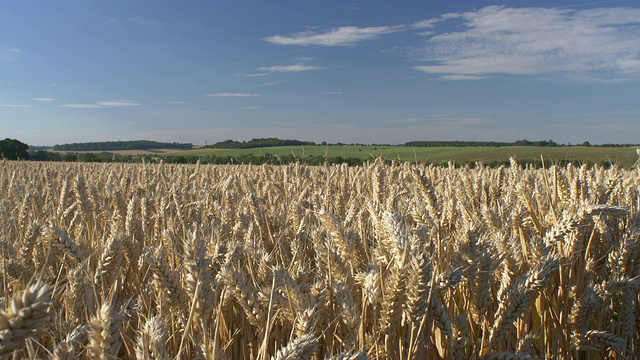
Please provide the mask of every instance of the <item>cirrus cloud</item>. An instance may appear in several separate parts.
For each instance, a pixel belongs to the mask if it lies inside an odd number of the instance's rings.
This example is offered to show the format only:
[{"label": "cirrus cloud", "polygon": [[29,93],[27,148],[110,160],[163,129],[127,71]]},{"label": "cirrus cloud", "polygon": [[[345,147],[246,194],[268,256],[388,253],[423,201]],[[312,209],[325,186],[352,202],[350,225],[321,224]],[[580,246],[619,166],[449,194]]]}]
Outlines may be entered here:
[{"label": "cirrus cloud", "polygon": [[102,101],[95,103],[98,105],[105,107],[121,107],[138,106],[141,104],[139,103],[134,101],[126,100],[113,100],[111,101]]},{"label": "cirrus cloud", "polygon": [[13,48],[0,48],[0,61],[12,61],[17,60],[20,54],[24,53],[21,49]]},{"label": "cirrus cloud", "polygon": [[93,104],[73,103],[69,104],[66,104],[58,105],[65,108],[74,109],[78,109],[97,108],[104,108],[104,106]]},{"label": "cirrus cloud", "polygon": [[214,97],[259,97],[263,96],[261,94],[249,93],[241,93],[221,92],[223,93],[218,93],[206,94],[203,96]]},{"label": "cirrus cloud", "polygon": [[267,71],[271,73],[279,73],[296,72],[311,71],[324,69],[321,67],[302,64],[293,64],[295,65],[277,66],[268,66],[260,67],[259,70]]},{"label": "cirrus cloud", "polygon": [[65,108],[74,109],[104,108],[125,107],[137,106],[142,105],[138,102],[129,100],[112,100],[108,101],[101,101],[93,103],[78,103],[64,104],[58,105]]},{"label": "cirrus cloud", "polygon": [[34,106],[29,105],[17,104],[0,104],[0,107],[13,108],[31,108]]},{"label": "cirrus cloud", "polygon": [[428,74],[437,74],[446,80],[477,80],[482,77],[501,74],[512,75],[543,75],[560,74],[564,76],[599,81],[622,81],[640,78],[640,8],[603,8],[580,10],[560,8],[511,8],[503,6],[489,6],[476,11],[447,14],[446,19],[457,19],[461,21],[462,30],[439,33],[430,37],[421,53],[421,59],[428,64],[413,67]]},{"label": "cirrus cloud", "polygon": [[331,29],[325,32],[315,32],[309,31],[297,33],[289,36],[276,35],[262,39],[273,44],[284,45],[294,45],[307,46],[311,45],[328,46],[350,46],[362,41],[373,39],[383,35],[400,31],[407,28],[403,25],[397,26],[365,27],[346,26]]}]

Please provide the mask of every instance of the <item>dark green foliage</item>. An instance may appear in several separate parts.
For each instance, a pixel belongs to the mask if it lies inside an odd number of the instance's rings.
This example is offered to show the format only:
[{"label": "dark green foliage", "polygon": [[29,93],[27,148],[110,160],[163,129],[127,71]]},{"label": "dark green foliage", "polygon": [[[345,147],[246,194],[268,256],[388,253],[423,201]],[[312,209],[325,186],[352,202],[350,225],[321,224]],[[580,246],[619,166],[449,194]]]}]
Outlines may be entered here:
[{"label": "dark green foliage", "polygon": [[304,141],[296,140],[285,140],[274,138],[255,138],[249,141],[243,141],[241,142],[232,140],[228,140],[209,145],[204,147],[209,148],[239,149],[242,149],[264,147],[287,146],[296,146],[317,145],[313,142]]},{"label": "dark green foliage", "polygon": [[0,142],[0,158],[11,160],[29,160],[30,158],[29,149],[28,145],[19,141],[20,140],[6,138]]},{"label": "dark green foliage", "polygon": [[31,153],[31,160],[38,161],[62,161],[62,155],[59,153],[46,151],[44,150],[38,150],[36,151]]},{"label": "dark green foliage", "polygon": [[104,142],[74,143],[54,146],[52,150],[61,151],[105,151],[128,150],[138,150],[161,149],[192,149],[193,145],[190,143],[167,143],[144,140],[139,140],[135,141],[126,141]]}]

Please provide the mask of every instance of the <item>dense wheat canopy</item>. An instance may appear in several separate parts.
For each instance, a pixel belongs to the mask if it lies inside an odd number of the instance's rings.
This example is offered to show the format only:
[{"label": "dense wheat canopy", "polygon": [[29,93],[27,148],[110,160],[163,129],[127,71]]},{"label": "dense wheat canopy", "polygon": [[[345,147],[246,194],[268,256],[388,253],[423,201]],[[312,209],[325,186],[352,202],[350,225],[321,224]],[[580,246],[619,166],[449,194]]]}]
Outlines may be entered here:
[{"label": "dense wheat canopy", "polygon": [[638,290],[640,283],[640,171],[581,167],[523,168],[514,160],[509,168],[461,168],[408,164],[386,164],[379,160],[361,167],[333,166],[221,166],[146,164],[58,164],[1,161],[0,166],[0,236],[3,259],[0,310],[0,358],[105,359],[500,359],[571,358],[599,359],[615,354],[628,359],[639,357]]}]

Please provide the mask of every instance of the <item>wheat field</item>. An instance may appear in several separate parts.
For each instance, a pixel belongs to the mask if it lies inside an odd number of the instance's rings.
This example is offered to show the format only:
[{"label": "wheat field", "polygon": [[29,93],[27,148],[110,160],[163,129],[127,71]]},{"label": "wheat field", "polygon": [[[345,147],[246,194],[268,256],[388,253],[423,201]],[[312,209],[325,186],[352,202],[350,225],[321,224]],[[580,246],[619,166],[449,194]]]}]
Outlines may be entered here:
[{"label": "wheat field", "polygon": [[511,166],[492,169],[481,166],[462,168],[402,163],[388,165],[379,160],[360,167],[334,166],[233,166],[0,162],[0,242],[2,276],[0,310],[0,359],[527,359],[546,358],[569,359],[640,358],[638,291],[640,283],[640,171],[617,168],[555,167],[544,169],[523,168],[513,159]]}]

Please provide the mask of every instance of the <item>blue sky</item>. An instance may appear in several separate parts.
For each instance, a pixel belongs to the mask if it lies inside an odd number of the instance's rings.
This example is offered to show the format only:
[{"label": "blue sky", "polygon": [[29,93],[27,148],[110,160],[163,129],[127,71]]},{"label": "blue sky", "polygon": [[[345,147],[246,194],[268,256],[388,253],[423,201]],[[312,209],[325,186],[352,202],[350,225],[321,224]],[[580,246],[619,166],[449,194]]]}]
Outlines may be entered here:
[{"label": "blue sky", "polygon": [[635,1],[245,1],[39,0],[3,0],[0,6],[0,138],[15,138],[33,145],[50,145],[77,142],[143,139],[201,144],[231,139],[246,140],[259,136],[348,143],[401,143],[414,140],[489,140],[502,141],[551,139],[563,143],[640,143],[640,5]]}]

